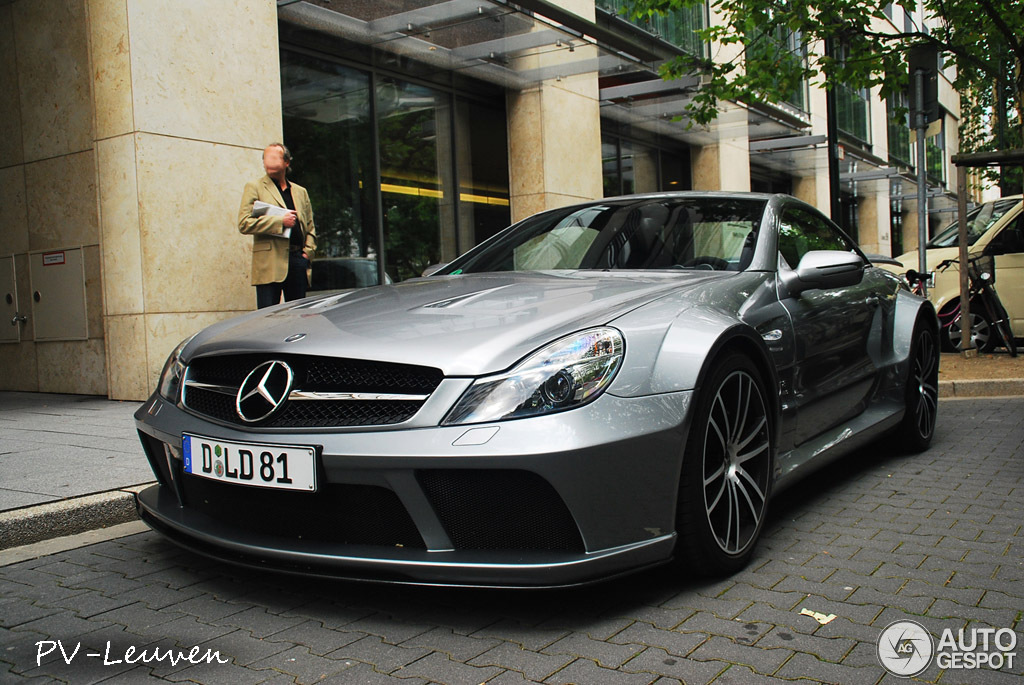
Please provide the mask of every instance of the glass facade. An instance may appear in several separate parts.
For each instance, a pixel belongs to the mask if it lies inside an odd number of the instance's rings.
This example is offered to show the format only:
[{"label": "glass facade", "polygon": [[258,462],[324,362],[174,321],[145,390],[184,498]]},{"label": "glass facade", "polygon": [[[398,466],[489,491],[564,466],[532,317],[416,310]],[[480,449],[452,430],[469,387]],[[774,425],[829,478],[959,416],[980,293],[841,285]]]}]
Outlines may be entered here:
[{"label": "glass facade", "polygon": [[643,20],[633,20],[626,15],[631,4],[626,0],[596,0],[595,6],[612,14],[620,16],[662,39],[696,56],[709,57],[709,50],[707,44],[695,32],[706,27],[707,8],[705,4],[675,9],[663,16],[656,16]]},{"label": "glass facade", "polygon": [[506,126],[503,104],[473,100],[458,92],[284,48],[281,55],[284,142],[293,150],[293,180],[308,189],[316,217],[319,245],[313,268],[312,290],[329,290],[398,281],[418,276],[429,264],[449,261],[510,223]]},{"label": "glass facade", "polygon": [[603,186],[605,198],[627,194],[691,189],[689,154],[685,150],[669,151],[606,133],[602,137]]},{"label": "glass facade", "polygon": [[[806,48],[799,33],[787,29],[779,28],[771,35],[759,29],[755,29],[747,53],[748,60],[757,60],[761,63],[778,65],[779,69],[775,73],[802,68],[806,61]],[[808,112],[808,85],[806,79],[800,79],[790,90],[783,102],[804,112]],[[756,40],[758,36],[762,36],[765,40]],[[782,78],[776,78],[776,85],[780,82]]]},{"label": "glass facade", "polygon": [[842,84],[835,86],[838,130],[864,144],[871,144],[869,117],[869,95],[866,89],[854,89]]}]

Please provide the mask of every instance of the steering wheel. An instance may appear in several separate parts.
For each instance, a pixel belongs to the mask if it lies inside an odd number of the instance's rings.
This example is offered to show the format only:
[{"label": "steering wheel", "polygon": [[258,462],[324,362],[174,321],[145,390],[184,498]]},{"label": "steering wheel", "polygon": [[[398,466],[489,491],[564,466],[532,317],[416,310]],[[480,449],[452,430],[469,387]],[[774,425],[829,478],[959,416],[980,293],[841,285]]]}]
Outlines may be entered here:
[{"label": "steering wheel", "polygon": [[677,266],[681,268],[702,268],[710,270],[727,270],[730,264],[724,259],[714,256],[702,255],[691,259]]}]

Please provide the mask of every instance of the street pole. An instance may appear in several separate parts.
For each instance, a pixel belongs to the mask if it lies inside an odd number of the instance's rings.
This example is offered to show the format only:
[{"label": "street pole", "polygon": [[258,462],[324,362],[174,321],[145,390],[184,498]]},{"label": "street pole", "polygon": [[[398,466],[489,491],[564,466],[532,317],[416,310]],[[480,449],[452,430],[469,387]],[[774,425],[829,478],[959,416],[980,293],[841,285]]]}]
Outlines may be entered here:
[{"label": "street pole", "polygon": [[[915,73],[916,133],[917,159],[917,192],[918,214],[918,241],[919,263],[918,271],[923,275],[928,272],[927,265],[926,247],[927,237],[927,182],[925,137],[926,127],[924,105],[924,84],[925,74],[923,69],[916,69]],[[928,284],[926,279],[922,284],[924,294],[926,297]],[[960,267],[965,268],[966,264]]]},{"label": "street pole", "polygon": [[967,167],[957,164],[958,237],[959,255],[960,314],[961,328],[961,355],[967,358],[976,356],[977,350],[972,348],[971,341],[972,337],[969,292],[968,265],[967,195]]},{"label": "street pole", "polygon": [[[826,84],[826,111],[828,167],[830,202],[830,213],[832,221],[837,225],[842,226],[840,198],[840,181],[838,139],[837,105],[835,97],[835,86],[830,79]],[[834,57],[834,50],[833,39],[829,37],[824,40],[825,53],[827,57]]]}]

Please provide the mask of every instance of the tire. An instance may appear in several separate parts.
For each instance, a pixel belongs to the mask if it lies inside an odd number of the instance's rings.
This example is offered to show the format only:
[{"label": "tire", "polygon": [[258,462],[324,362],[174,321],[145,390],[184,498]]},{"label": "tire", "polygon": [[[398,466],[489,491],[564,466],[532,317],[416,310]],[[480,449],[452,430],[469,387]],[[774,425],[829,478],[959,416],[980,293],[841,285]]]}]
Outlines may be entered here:
[{"label": "tire", "polygon": [[716,360],[696,403],[683,460],[677,508],[677,532],[676,565],[689,575],[720,576],[734,573],[745,566],[753,553],[764,523],[773,480],[774,458],[773,428],[763,381],[757,367],[746,357],[736,352]]},{"label": "tire", "polygon": [[898,431],[903,447],[910,452],[921,452],[929,447],[935,431],[938,403],[938,369],[939,365],[938,346],[935,334],[923,320],[919,320],[915,326],[909,359],[909,366],[905,388],[905,412]]}]

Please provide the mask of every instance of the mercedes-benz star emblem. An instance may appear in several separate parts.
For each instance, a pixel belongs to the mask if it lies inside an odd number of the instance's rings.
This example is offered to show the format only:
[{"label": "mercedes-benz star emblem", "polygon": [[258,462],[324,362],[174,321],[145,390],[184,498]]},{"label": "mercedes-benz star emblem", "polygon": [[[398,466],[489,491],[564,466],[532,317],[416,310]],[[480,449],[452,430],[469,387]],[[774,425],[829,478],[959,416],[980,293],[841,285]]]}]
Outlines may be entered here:
[{"label": "mercedes-benz star emblem", "polygon": [[244,422],[253,423],[266,419],[280,408],[289,395],[293,381],[293,371],[284,361],[272,360],[259,365],[250,372],[243,382],[236,396],[236,412]]},{"label": "mercedes-benz star emblem", "polygon": [[291,335],[283,340],[287,343],[296,342],[305,338],[307,333],[299,333],[297,334]]}]

